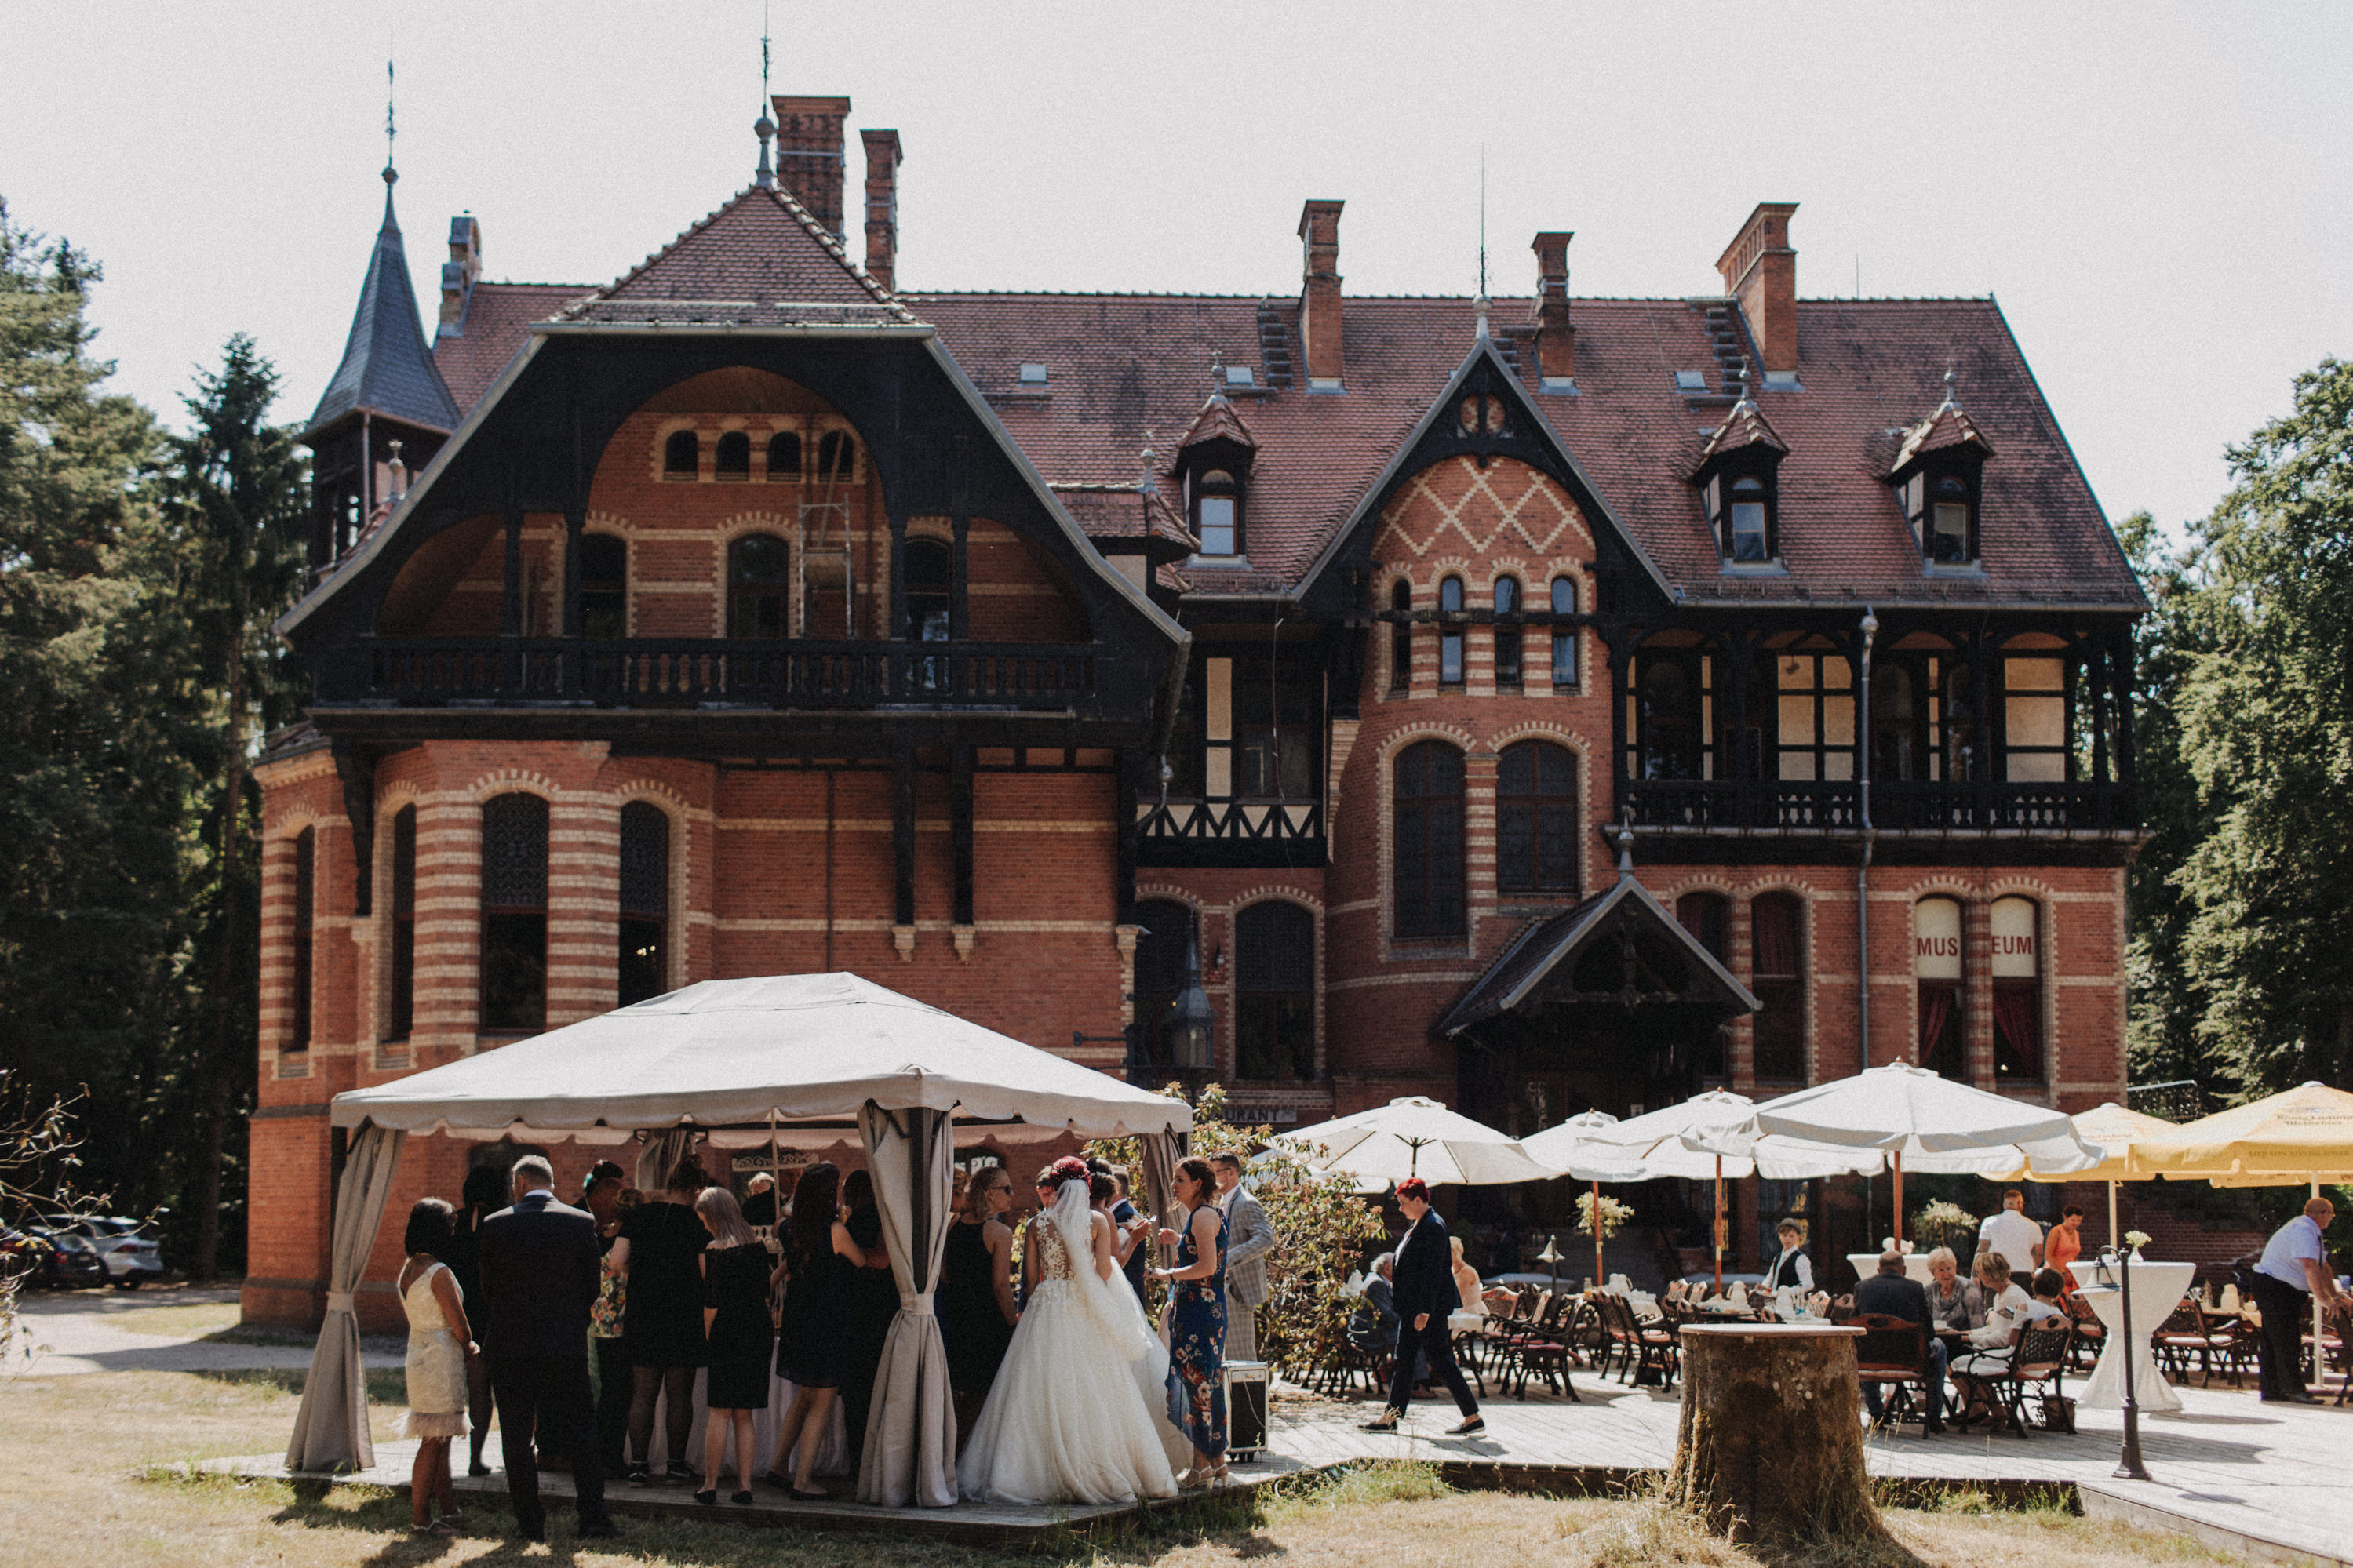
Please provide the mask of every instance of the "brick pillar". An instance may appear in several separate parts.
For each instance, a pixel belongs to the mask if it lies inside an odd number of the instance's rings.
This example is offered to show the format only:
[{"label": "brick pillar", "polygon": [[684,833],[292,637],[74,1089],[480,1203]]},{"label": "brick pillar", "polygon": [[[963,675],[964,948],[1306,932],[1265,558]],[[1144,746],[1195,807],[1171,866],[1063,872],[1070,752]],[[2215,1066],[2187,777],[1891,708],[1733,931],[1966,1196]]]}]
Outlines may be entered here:
[{"label": "brick pillar", "polygon": [[436,1061],[472,1052],[479,1019],[480,942],[480,804],[473,800],[427,795],[418,805],[415,955],[416,988],[411,1052],[417,1067],[427,1065],[427,1050],[439,1049]]},{"label": "brick pillar", "polygon": [[565,794],[550,802],[547,1027],[554,1028],[617,1006],[619,805],[609,800]]}]

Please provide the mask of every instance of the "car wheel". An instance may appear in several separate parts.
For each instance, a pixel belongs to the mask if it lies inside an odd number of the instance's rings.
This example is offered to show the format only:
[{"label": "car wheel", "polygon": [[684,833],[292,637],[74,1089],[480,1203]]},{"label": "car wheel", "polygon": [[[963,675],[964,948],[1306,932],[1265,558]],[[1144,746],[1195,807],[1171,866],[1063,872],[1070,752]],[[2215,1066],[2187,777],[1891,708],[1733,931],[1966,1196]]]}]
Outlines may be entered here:
[{"label": "car wheel", "polygon": [[137,1289],[142,1282],[140,1276],[134,1273],[114,1282],[116,1289],[127,1290]]}]

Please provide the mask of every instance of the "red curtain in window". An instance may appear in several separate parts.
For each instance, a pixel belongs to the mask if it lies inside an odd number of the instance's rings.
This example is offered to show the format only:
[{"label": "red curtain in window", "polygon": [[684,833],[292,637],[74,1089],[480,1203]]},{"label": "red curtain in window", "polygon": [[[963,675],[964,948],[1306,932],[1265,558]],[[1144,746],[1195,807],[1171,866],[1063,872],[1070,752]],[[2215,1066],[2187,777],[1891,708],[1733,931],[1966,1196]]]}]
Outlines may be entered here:
[{"label": "red curtain in window", "polygon": [[1799,973],[1798,913],[1795,899],[1783,893],[1757,898],[1752,908],[1755,973],[1759,975],[1794,976]]},{"label": "red curtain in window", "polygon": [[2031,985],[1997,986],[1992,996],[1995,1026],[2017,1055],[2026,1076],[2031,1079],[2040,1075],[2038,987]]},{"label": "red curtain in window", "polygon": [[1942,1040],[1953,1010],[1953,992],[1943,986],[1930,987],[1923,984],[1920,994],[1920,1028],[1918,1043],[1919,1061],[1927,1064]]}]

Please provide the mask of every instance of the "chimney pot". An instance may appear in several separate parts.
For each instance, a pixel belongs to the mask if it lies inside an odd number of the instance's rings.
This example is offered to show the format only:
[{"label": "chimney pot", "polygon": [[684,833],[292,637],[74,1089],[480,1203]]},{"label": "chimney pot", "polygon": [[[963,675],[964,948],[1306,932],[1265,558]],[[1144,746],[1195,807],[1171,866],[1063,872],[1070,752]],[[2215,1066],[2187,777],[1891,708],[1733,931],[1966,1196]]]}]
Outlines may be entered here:
[{"label": "chimney pot", "polygon": [[1795,372],[1799,366],[1796,313],[1795,252],[1788,243],[1788,220],[1799,205],[1794,203],[1759,203],[1716,263],[1727,296],[1735,299],[1748,325],[1766,372]]},{"label": "chimney pot", "polygon": [[824,229],[839,240],[844,235],[844,126],[851,107],[849,98],[775,95],[770,101],[777,130],[776,179]]},{"label": "chimney pot", "polygon": [[439,335],[462,336],[472,288],[480,273],[480,238],[478,220],[470,215],[459,215],[451,220],[448,239],[449,260],[442,267]]},{"label": "chimney pot", "polygon": [[885,290],[896,291],[895,267],[897,231],[896,173],[904,157],[899,135],[893,129],[861,131],[867,166],[865,192],[865,263],[867,271]]},{"label": "chimney pot", "polygon": [[1574,340],[1569,310],[1567,250],[1574,235],[1572,231],[1543,231],[1535,235],[1531,247],[1537,258],[1538,289],[1531,321],[1535,330],[1535,353],[1539,383],[1573,380],[1575,373]]},{"label": "chimney pot", "polygon": [[1304,204],[1298,231],[1304,249],[1301,330],[1310,391],[1338,391],[1343,386],[1344,344],[1341,277],[1337,270],[1338,223],[1345,203],[1337,200],[1309,200]]}]

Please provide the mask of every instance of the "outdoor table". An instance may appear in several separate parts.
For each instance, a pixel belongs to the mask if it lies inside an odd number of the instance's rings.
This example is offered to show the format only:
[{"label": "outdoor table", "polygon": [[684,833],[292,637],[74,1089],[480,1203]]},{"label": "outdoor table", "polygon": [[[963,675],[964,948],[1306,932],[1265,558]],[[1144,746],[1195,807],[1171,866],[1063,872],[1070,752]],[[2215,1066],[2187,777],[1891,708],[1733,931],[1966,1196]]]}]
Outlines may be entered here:
[{"label": "outdoor table", "polygon": [[2134,1300],[2133,1322],[2128,1332],[2120,1332],[2122,1288],[2096,1284],[2099,1265],[2087,1260],[2069,1264],[2082,1296],[2108,1331],[2094,1372],[2078,1398],[2084,1408],[2122,1408],[2124,1352],[2127,1342],[2133,1357],[2133,1392],[2138,1407],[2147,1411],[2178,1411],[2182,1407],[2179,1396],[2163,1376],[2157,1363],[2150,1337],[2179,1305],[2195,1275],[2196,1265],[2185,1262],[2135,1262],[2131,1267]]},{"label": "outdoor table", "polygon": [[[1926,1254],[1915,1251],[1905,1256],[1905,1272],[1907,1279],[1925,1286],[1934,1282]],[[1859,1280],[1871,1279],[1877,1274],[1879,1253],[1846,1255],[1847,1260],[1854,1270]]]}]

